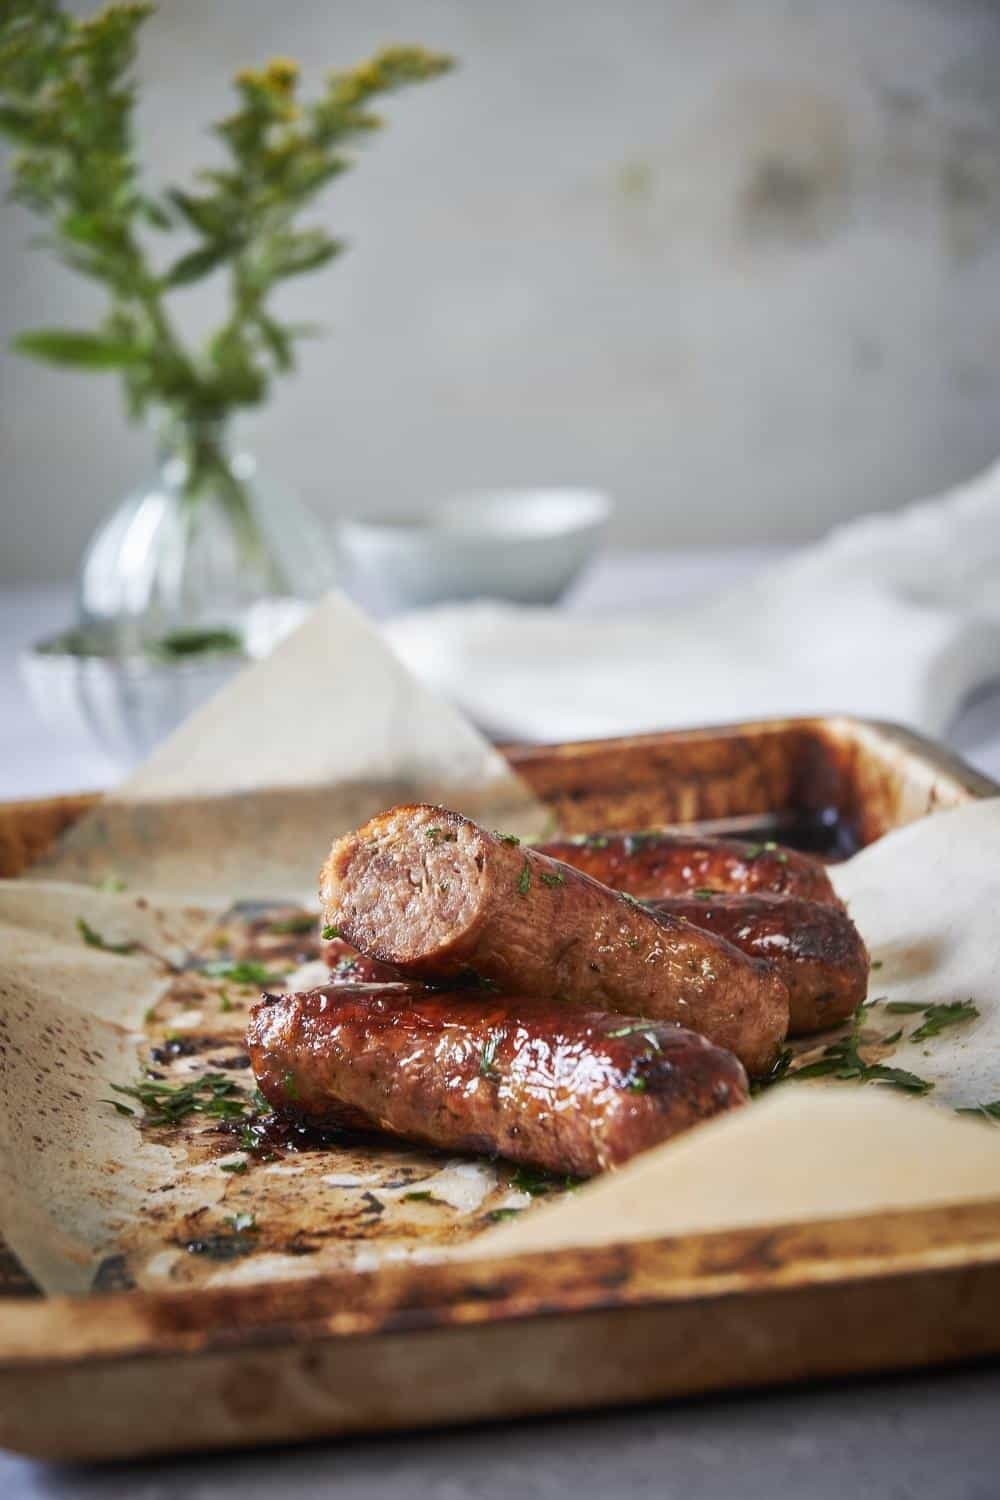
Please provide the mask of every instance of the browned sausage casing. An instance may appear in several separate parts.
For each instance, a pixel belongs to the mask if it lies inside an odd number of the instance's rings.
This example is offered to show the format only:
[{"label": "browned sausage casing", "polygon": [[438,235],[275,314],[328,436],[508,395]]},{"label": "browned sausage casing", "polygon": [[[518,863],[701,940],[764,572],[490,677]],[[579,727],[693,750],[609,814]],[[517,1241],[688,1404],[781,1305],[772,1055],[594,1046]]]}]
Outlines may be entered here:
[{"label": "browned sausage casing", "polygon": [[609,886],[645,900],[662,898],[702,888],[739,893],[773,892],[836,905],[840,904],[823,865],[803,853],[774,845],[664,833],[604,834],[540,844],[539,851],[581,870]]},{"label": "browned sausage casing", "polygon": [[587,1176],[615,1166],[709,1117],[747,1102],[747,1078],[736,1059],[699,1036],[680,1028],[528,1000],[423,992],[411,987],[353,985],[264,998],[251,1015],[247,1041],[260,1090],[275,1108],[308,1125],[375,1130],[443,1149],[495,1154],[560,1173]]},{"label": "browned sausage casing", "polygon": [[752,895],[728,894],[671,897],[645,903],[651,912],[679,917],[717,934],[752,957],[770,961],[787,985],[790,1002],[789,1035],[807,1035],[834,1025],[851,1015],[866,998],[870,958],[854,923],[842,908],[769,893]]},{"label": "browned sausage casing", "polygon": [[393,808],[335,844],[322,874],[321,895],[326,918],[355,947],[413,979],[451,983],[472,973],[503,991],[682,1024],[734,1052],[750,1073],[765,1074],[772,1066],[788,1026],[788,992],[768,964],[748,958],[723,940],[678,919],[652,916],[634,901],[541,854],[483,830],[459,815],[427,804]]},{"label": "browned sausage casing", "polygon": [[364,955],[342,939],[332,939],[324,943],[322,957],[331,970],[330,984],[375,984],[396,982],[401,979],[399,971]]}]

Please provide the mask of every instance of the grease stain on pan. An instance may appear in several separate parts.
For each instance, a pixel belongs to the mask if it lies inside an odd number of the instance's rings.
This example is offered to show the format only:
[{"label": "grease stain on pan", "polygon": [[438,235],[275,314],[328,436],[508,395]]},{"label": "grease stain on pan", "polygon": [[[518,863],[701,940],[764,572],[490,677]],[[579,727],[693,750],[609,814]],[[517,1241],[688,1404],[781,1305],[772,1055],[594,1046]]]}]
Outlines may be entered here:
[{"label": "grease stain on pan", "polygon": [[[140,1288],[242,1285],[373,1265],[418,1254],[438,1254],[488,1228],[493,1209],[509,1206],[513,1168],[484,1161],[457,1158],[380,1138],[298,1131],[268,1116],[254,1116],[253,1083],[242,1042],[248,1011],[260,991],[255,970],[227,975],[187,970],[154,1007],[138,1056],[140,1069],[167,1086],[189,1083],[206,1072],[222,1076],[234,1107],[232,1120],[194,1112],[163,1128],[135,1124],[149,1141],[168,1148],[175,1162],[176,1180],[201,1183],[202,1205],[179,1216],[163,1201],[144,1205],[139,1221],[129,1226],[121,1247],[123,1267]],[[267,971],[269,987],[291,988],[320,969],[327,979],[317,921],[294,936],[294,953],[276,959],[273,933],[299,921],[282,906],[269,923],[265,911],[229,911],[204,946],[224,969],[243,962]],[[549,1197],[562,1190],[553,1182]]]}]

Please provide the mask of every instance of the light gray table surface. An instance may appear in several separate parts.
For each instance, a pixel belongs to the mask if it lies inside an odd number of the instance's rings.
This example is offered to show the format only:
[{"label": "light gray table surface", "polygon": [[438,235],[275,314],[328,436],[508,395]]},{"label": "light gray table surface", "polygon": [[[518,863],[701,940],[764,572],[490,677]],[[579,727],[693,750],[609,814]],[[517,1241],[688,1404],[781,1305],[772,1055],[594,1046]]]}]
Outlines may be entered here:
[{"label": "light gray table surface", "polygon": [[[115,1467],[59,1468],[0,1453],[0,1500],[202,1500],[335,1497],[339,1500],[551,1500],[616,1500],[616,1496],[682,1500],[786,1500],[911,1500],[996,1500],[1000,1493],[1000,1369],[991,1366],[789,1391],[732,1395],[622,1413],[604,1413],[464,1430],[317,1445],[289,1451],[233,1454]],[[55,737],[42,725],[17,676],[17,655],[28,642],[69,622],[70,594],[66,588],[0,590],[0,800],[107,786],[120,772],[85,743]],[[780,555],[777,548],[608,556],[577,586],[569,606],[582,611],[645,606],[696,596]],[[983,770],[1000,778],[1000,692],[991,691],[969,706],[948,736],[953,746]]]}]

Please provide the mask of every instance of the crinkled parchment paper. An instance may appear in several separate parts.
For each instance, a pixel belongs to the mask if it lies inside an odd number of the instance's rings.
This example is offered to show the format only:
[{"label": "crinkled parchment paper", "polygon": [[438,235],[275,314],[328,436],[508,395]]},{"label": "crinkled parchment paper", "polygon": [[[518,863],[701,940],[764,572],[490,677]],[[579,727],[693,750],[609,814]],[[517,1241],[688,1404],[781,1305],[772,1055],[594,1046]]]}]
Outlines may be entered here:
[{"label": "crinkled parchment paper", "polygon": [[[218,1122],[196,1117],[172,1132],[139,1132],[136,1104],[112,1085],[133,1085],[150,1062],[150,1044],[168,1055],[155,1069],[173,1087],[210,1068],[248,1096],[254,1084],[240,1052],[248,1012],[261,987],[203,976],[191,966],[238,946],[247,921],[227,915],[235,901],[303,902],[316,908],[317,872],[333,837],[397,801],[428,800],[454,806],[489,825],[530,837],[543,831],[547,816],[501,756],[450,707],[439,702],[408,675],[353,606],[333,595],[268,659],[247,670],[173,735],[129,781],[75,827],[26,879],[0,884],[0,1233],[43,1290],[79,1292],[96,1285],[161,1285],[309,1272],[321,1265],[353,1263],[474,1232],[496,1205],[527,1202],[492,1164],[449,1161],[430,1153],[373,1145],[275,1154],[244,1173],[223,1172],[219,1163],[243,1160],[238,1136],[219,1136]],[[324,982],[328,970],[315,962],[277,965],[278,987]],[[303,957],[315,960],[317,942],[302,937]]]},{"label": "crinkled parchment paper", "polygon": [[[895,1095],[879,1084],[783,1081],[761,1102],[642,1157],[622,1172],[569,1193],[545,1192],[504,1164],[460,1160],[383,1142],[296,1142],[250,1152],[242,1123],[195,1115],[174,1131],[140,1129],[133,1098],[115,1091],[149,1069],[173,1087],[214,1075],[238,1102],[253,1090],[241,1037],[259,986],[238,978],[244,959],[276,970],[283,988],[321,983],[326,971],[304,906],[315,910],[316,872],[333,836],[396,801],[434,799],[525,838],[541,832],[546,816],[502,760],[462,719],[411,680],[352,606],[332,597],[270,659],[248,670],[168,741],[136,776],[70,833],[28,880],[0,883],[0,1231],[43,1290],[76,1292],[115,1286],[173,1287],[294,1275],[488,1245],[495,1250],[645,1236],[1000,1194],[1000,1131],[984,1117],[957,1117],[954,1108],[1000,1100],[1000,956],[993,936],[1000,907],[1000,801],[928,818],[855,857],[835,875],[877,963],[862,1035],[881,1055],[935,1083],[923,1099]],[[891,1001],[944,1002],[973,999],[980,1014],[922,1044],[907,1041],[922,1016],[888,1012]],[[902,1026],[904,1036],[890,1048],[878,1044]]]}]

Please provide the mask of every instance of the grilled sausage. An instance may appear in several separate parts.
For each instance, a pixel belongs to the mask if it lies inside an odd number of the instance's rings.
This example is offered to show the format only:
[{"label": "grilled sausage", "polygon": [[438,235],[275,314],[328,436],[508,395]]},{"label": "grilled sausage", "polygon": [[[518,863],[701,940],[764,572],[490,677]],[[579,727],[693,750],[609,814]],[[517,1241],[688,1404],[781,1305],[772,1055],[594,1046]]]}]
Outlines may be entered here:
[{"label": "grilled sausage", "polygon": [[847,913],[840,907],[767,893],[751,894],[705,894],[701,896],[675,896],[645,903],[651,912],[683,918],[704,930],[716,933],[750,956],[770,961],[787,985],[790,1002],[789,1035],[808,1035],[834,1025],[854,1012],[867,994],[869,961],[864,942]]},{"label": "grilled sausage", "polygon": [[369,984],[390,983],[401,979],[399,971],[364,955],[342,939],[331,939],[324,942],[322,956],[331,971],[331,983],[336,985],[343,984]]},{"label": "grilled sausage", "polygon": [[681,1028],[529,1000],[422,991],[417,987],[352,985],[264,997],[251,1016],[247,1040],[259,1088],[275,1109],[307,1125],[375,1130],[438,1148],[499,1155],[559,1173],[590,1177],[712,1116],[747,1102],[747,1076],[736,1059],[699,1036]]},{"label": "grilled sausage", "polygon": [[835,905],[840,904],[823,865],[808,855],[770,843],[756,844],[741,841],[664,833],[600,834],[540,844],[539,851],[575,867],[607,885],[642,899],[658,899],[699,889],[746,893],[772,892]]},{"label": "grilled sausage", "polygon": [[718,937],[669,916],[654,917],[634,901],[537,852],[518,847],[516,839],[487,833],[460,815],[428,805],[393,808],[335,843],[320,879],[325,920],[365,954],[399,969],[407,978],[452,983],[471,974],[500,990],[684,1025],[735,1053],[750,1073],[763,1074],[771,1068],[788,1027],[788,990],[767,964],[749,958]]}]

